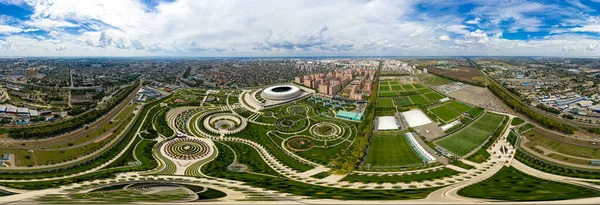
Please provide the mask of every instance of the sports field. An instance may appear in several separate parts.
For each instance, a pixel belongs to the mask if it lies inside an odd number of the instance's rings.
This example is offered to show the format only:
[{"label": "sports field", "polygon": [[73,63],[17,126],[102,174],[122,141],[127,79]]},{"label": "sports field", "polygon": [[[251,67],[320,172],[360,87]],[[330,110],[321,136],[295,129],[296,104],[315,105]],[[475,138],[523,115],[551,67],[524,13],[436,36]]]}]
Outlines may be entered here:
[{"label": "sports field", "polygon": [[377,107],[394,107],[393,101],[392,98],[378,98],[377,101]]},{"label": "sports field", "polygon": [[429,101],[420,95],[413,95],[409,96],[412,102],[417,105],[425,104],[429,103]]},{"label": "sports field", "polygon": [[400,85],[405,89],[403,90],[408,90],[406,91],[410,90],[414,90],[415,88],[411,85]]},{"label": "sports field", "polygon": [[391,90],[389,86],[381,85],[380,84],[379,90],[382,91],[390,91]]},{"label": "sports field", "polygon": [[415,87],[416,89],[420,89],[425,87],[424,86],[420,84],[412,84],[414,88]]},{"label": "sports field", "polygon": [[410,146],[408,142],[401,132],[397,134],[375,134],[371,139],[371,145],[367,154],[367,158],[365,164],[371,164],[371,167],[394,166],[403,166],[415,164],[421,164],[422,162],[420,158]]},{"label": "sports field", "polygon": [[431,89],[426,88],[422,89],[416,90],[418,93],[423,94],[433,92]]},{"label": "sports field", "polygon": [[437,101],[445,97],[441,95],[438,93],[434,92],[430,92],[428,93],[423,94],[432,101]]},{"label": "sports field", "polygon": [[396,98],[394,98],[395,104],[399,107],[404,107],[408,106],[413,105],[413,104],[408,97],[404,96],[400,96]]},{"label": "sports field", "polygon": [[403,88],[402,87],[398,85],[393,85],[395,86],[391,86],[391,89],[394,91],[403,91]]},{"label": "sports field", "polygon": [[429,109],[432,112],[441,119],[445,122],[449,122],[452,120],[457,118],[463,114],[459,112],[454,110],[448,106],[446,105],[442,105],[437,107]]},{"label": "sports field", "polygon": [[459,156],[463,156],[467,154],[478,147],[485,142],[488,138],[495,130],[501,123],[505,116],[491,113],[485,113],[483,116],[465,128],[455,133],[450,136],[444,138],[437,142],[438,145],[455,154]]},{"label": "sports field", "polygon": [[468,105],[468,104],[456,101],[452,101],[448,103],[447,102],[447,107],[448,106],[457,111],[461,113],[464,113],[472,109],[472,106]]}]

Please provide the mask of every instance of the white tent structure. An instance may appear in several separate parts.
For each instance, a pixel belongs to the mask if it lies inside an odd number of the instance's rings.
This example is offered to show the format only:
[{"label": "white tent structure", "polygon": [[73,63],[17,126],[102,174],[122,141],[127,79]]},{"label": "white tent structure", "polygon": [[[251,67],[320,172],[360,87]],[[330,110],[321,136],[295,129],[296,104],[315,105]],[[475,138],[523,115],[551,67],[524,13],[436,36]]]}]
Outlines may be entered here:
[{"label": "white tent structure", "polygon": [[383,116],[378,118],[378,130],[395,130],[399,129],[400,126],[399,126],[397,121],[395,117],[393,116]]},{"label": "white tent structure", "polygon": [[404,120],[408,125],[410,127],[415,127],[432,123],[432,121],[420,110],[413,110],[411,111],[403,112],[401,115]]}]

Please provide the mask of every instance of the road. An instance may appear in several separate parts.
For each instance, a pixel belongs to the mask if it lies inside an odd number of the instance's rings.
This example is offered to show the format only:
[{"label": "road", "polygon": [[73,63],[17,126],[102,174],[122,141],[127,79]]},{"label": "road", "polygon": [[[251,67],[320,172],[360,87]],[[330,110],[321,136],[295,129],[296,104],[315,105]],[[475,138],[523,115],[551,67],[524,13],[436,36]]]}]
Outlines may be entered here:
[{"label": "road", "polygon": [[[22,149],[23,148],[33,149],[53,146],[58,145],[77,140],[79,138],[86,136],[110,121],[120,113],[128,104],[134,98],[136,94],[142,87],[141,83],[137,88],[136,88],[119,104],[105,115],[101,117],[94,122],[89,125],[88,128],[82,127],[76,130],[66,134],[54,137],[44,139],[30,140],[1,139],[0,140],[0,145],[4,148]],[[27,146],[21,146],[24,142]]]}]

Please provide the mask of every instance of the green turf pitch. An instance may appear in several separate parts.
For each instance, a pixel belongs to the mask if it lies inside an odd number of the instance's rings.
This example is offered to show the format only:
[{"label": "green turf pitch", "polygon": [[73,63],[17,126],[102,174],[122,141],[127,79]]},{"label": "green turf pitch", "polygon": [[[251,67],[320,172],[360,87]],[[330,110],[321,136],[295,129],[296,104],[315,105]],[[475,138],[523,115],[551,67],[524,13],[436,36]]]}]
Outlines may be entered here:
[{"label": "green turf pitch", "polygon": [[422,163],[420,158],[410,146],[408,142],[401,132],[393,135],[387,134],[375,134],[371,139],[371,145],[368,152],[366,161],[365,165],[370,163],[372,167],[381,166],[402,166]]},{"label": "green turf pitch", "polygon": [[410,90],[414,90],[414,87],[410,85],[400,85],[405,89],[403,90],[408,90],[406,91]]},{"label": "green turf pitch", "polygon": [[403,88],[402,87],[398,85],[393,85],[395,86],[391,86],[392,90],[395,91],[403,91]]},{"label": "green turf pitch", "polygon": [[391,83],[389,84],[393,86],[394,85],[399,85],[399,82],[395,80],[393,81],[388,82]]},{"label": "green turf pitch", "polygon": [[452,109],[445,105],[442,105],[437,107],[429,109],[432,112],[441,119],[445,122],[447,122],[447,123],[454,119],[458,118],[462,113],[456,111]]},{"label": "green turf pitch", "polygon": [[447,107],[448,106],[457,111],[461,113],[463,113],[468,111],[473,107],[465,103],[454,101],[450,101],[452,102],[447,103]]},{"label": "green turf pitch", "polygon": [[428,99],[429,97],[429,100],[433,101],[437,101],[444,98],[445,97],[435,92],[430,92],[425,94],[424,94]]},{"label": "green turf pitch", "polygon": [[396,98],[394,98],[395,104],[399,107],[404,107],[409,106],[414,104],[410,101],[409,97],[404,96],[400,96]]},{"label": "green turf pitch", "polygon": [[424,87],[424,86],[420,84],[413,84],[411,85],[417,89],[425,88]]},{"label": "green turf pitch", "polygon": [[377,101],[377,107],[394,107],[392,98],[378,98]]},{"label": "green turf pitch", "polygon": [[423,94],[431,92],[434,92],[430,89],[426,88],[422,89],[417,90],[418,93]]},{"label": "green turf pitch", "polygon": [[484,143],[487,138],[491,135],[500,124],[505,116],[491,113],[485,113],[484,115],[473,123],[469,125],[465,128],[437,142],[438,145],[459,156],[463,156],[467,154]]},{"label": "green turf pitch", "polygon": [[394,97],[399,95],[395,92],[380,92],[377,94],[381,97]]},{"label": "green turf pitch", "polygon": [[412,102],[417,105],[420,105],[429,103],[429,101],[420,95],[413,95],[409,96]]},{"label": "green turf pitch", "polygon": [[390,91],[390,87],[388,86],[380,86],[379,89],[381,91]]}]

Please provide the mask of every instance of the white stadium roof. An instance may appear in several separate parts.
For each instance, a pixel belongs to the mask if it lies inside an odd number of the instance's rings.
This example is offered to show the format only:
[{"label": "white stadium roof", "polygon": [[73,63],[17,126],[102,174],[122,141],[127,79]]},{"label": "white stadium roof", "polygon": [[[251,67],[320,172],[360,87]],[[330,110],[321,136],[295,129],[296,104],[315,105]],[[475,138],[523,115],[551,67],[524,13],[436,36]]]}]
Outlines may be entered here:
[{"label": "white stadium roof", "polygon": [[414,110],[410,111],[404,112],[401,114],[404,120],[406,121],[410,128],[411,127],[415,127],[432,123],[432,121],[420,110]]},{"label": "white stadium roof", "polygon": [[399,126],[394,116],[383,116],[378,118],[378,130],[395,130],[399,128]]}]

